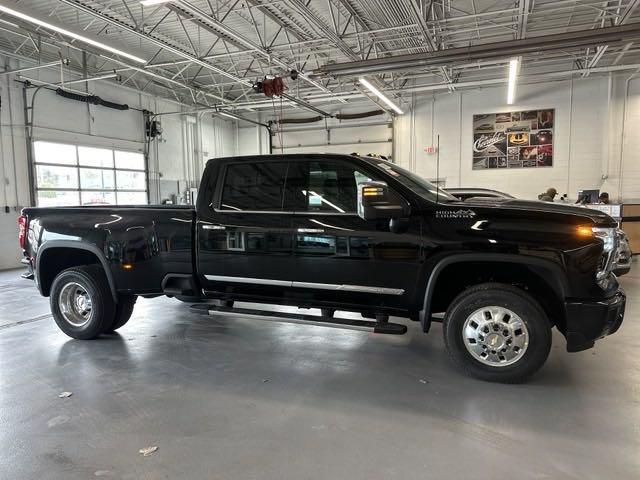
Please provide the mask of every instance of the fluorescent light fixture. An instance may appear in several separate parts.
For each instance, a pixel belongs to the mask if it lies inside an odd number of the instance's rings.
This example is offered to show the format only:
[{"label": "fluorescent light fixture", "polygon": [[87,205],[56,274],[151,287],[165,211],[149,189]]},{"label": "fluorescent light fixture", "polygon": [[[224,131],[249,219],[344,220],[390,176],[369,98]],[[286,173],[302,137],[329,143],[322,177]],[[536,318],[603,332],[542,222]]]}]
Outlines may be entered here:
[{"label": "fluorescent light fixture", "polygon": [[369,82],[369,81],[364,78],[359,78],[359,82],[374,94],[388,106],[398,114],[401,115],[404,113],[401,109],[386,96]]},{"label": "fluorescent light fixture", "polygon": [[173,0],[141,0],[140,3],[144,6],[151,6],[158,5],[171,2]]},{"label": "fluorescent light fixture", "polygon": [[34,24],[72,38],[82,42],[110,52],[120,56],[125,57],[139,63],[146,63],[146,60],[122,51],[100,42],[91,39],[60,27],[23,13],[9,8],[3,5],[0,5],[0,12],[5,13],[11,16]]},{"label": "fluorescent light fixture", "polygon": [[519,65],[519,58],[512,58],[509,63],[508,85],[507,98],[507,104],[510,105],[514,103],[515,98],[516,84],[517,76]]}]

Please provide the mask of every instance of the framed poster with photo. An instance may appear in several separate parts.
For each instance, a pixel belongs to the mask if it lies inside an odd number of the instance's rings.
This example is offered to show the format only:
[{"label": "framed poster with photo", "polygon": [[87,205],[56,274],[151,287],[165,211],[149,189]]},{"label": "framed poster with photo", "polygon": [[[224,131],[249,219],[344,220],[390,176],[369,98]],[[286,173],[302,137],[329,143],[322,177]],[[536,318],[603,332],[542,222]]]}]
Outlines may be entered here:
[{"label": "framed poster with photo", "polygon": [[549,167],[553,165],[553,139],[555,116],[555,109],[544,109],[486,114],[477,114],[473,116],[473,160],[472,169],[477,170],[499,168],[528,168]]}]

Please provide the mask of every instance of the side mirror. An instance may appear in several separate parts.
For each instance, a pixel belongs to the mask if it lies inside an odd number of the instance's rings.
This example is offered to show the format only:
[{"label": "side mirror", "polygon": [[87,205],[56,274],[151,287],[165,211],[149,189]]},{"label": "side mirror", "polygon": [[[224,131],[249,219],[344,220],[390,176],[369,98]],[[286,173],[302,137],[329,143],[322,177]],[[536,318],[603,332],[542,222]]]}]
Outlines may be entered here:
[{"label": "side mirror", "polygon": [[390,219],[402,217],[405,213],[405,209],[402,204],[391,203],[389,196],[389,190],[386,182],[376,181],[369,181],[358,184],[358,214],[362,219],[367,220]]}]

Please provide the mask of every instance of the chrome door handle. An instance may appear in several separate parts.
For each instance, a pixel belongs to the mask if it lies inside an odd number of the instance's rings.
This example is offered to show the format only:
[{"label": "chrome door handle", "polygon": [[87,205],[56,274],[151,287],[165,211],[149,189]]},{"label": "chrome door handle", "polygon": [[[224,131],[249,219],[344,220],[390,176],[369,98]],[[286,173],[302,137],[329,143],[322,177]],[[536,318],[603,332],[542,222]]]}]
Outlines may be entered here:
[{"label": "chrome door handle", "polygon": [[212,225],[206,224],[201,227],[205,230],[226,230],[226,227],[222,225]]}]

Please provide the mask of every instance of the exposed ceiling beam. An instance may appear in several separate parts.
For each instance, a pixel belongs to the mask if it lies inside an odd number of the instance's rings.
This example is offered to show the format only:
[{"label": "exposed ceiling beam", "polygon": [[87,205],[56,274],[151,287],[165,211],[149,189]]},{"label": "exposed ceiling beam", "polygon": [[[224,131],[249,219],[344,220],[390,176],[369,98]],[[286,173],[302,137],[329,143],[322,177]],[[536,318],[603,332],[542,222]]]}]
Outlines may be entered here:
[{"label": "exposed ceiling beam", "polygon": [[142,39],[180,57],[184,58],[213,72],[236,81],[250,87],[252,83],[245,79],[241,79],[234,75],[210,63],[200,59],[185,50],[169,44],[162,40],[137,30],[121,21],[120,21],[76,0],[58,0],[61,2],[71,6],[78,10],[95,17],[102,21],[106,22]]},{"label": "exposed ceiling beam", "polygon": [[[323,36],[327,38],[347,57],[355,61],[360,59],[360,56],[354,52],[350,46],[335,32],[330,28],[327,27],[323,21],[314,14],[314,12],[309,9],[307,5],[300,0],[286,0],[287,3],[293,8],[303,17],[307,20],[307,22]],[[375,105],[380,106],[378,103],[372,100]],[[374,83],[378,83],[376,80]]]},{"label": "exposed ceiling beam", "polygon": [[[61,2],[71,6],[83,12],[93,16],[105,22],[115,26],[130,34],[138,37],[167,51],[192,62],[193,63],[245,86],[251,88],[253,84],[250,80],[241,78],[193,55],[187,51],[169,44],[164,41],[135,29],[125,23],[103,13],[76,0],[58,0]],[[312,108],[308,103],[291,95],[283,94],[283,97],[317,113],[320,113],[325,116],[332,116],[328,112],[320,111],[315,107]]]},{"label": "exposed ceiling beam", "polygon": [[[622,13],[617,19],[616,25],[622,25],[626,23],[640,4],[640,0],[631,0]],[[588,63],[586,70],[583,74],[585,77],[589,75],[591,69],[595,67],[599,62],[608,49],[608,45],[600,45],[597,49],[595,54]]]},{"label": "exposed ceiling beam", "polygon": [[325,25],[323,21],[316,16],[301,0],[286,0],[286,3],[299,12],[307,21],[311,25],[334,44],[344,55],[353,60],[356,60],[360,58],[342,38]]},{"label": "exposed ceiling beam", "polygon": [[[129,63],[122,60],[96,51],[89,46],[85,46],[78,43],[72,43],[59,36],[55,36],[44,30],[37,30],[26,25],[18,27],[16,24],[16,30],[10,30],[0,26],[0,31],[26,39],[31,36],[35,36],[42,47],[46,46],[57,51],[56,55],[60,55],[61,50],[67,48],[80,52],[85,52],[97,58],[101,58],[105,62],[112,62],[125,68],[118,69],[118,72],[131,71],[137,71],[153,78],[154,84],[164,89],[169,89],[168,84],[187,90],[192,96],[201,94],[219,101],[223,101],[222,98],[201,90],[199,86],[195,85],[187,85],[160,74],[147,71],[138,66]],[[65,59],[65,71],[75,72],[76,69],[81,76],[87,73],[77,68],[67,59]],[[7,56],[15,56],[15,53],[12,54],[1,49],[0,53]],[[102,74],[106,72],[99,69],[95,74]],[[161,80],[164,83],[158,83],[154,80]],[[31,59],[39,63],[40,59]],[[171,89],[175,98],[175,89]],[[15,58],[24,59],[21,55]],[[39,53],[39,57],[42,53],[42,49]],[[54,63],[61,63],[59,60]],[[121,85],[125,88],[130,88],[125,86]]]},{"label": "exposed ceiling beam", "polygon": [[[179,14],[186,15],[199,21],[204,23],[205,26],[209,26],[213,29],[212,33],[225,35],[230,38],[237,46],[248,49],[247,53],[254,53],[261,56],[288,72],[295,69],[295,67],[282,60],[277,56],[233,29],[227,26],[196,6],[184,0],[174,0],[174,2],[166,5]],[[331,94],[331,91],[318,82],[310,78],[302,72],[299,72],[299,77],[322,91]]]},{"label": "exposed ceiling beam", "polygon": [[[419,6],[416,0],[407,0],[414,18],[418,24],[427,48],[427,51],[434,52],[438,50],[438,46],[435,39],[432,36],[430,31],[429,31],[427,23],[422,11]],[[439,68],[442,75],[445,80],[450,86],[450,90],[453,90],[453,82],[445,67],[444,66]]]},{"label": "exposed ceiling beam", "polygon": [[526,38],[527,32],[528,16],[530,12],[531,4],[531,0],[519,0],[518,7],[518,24],[516,36],[517,39],[522,39]]},{"label": "exposed ceiling beam", "polygon": [[462,61],[483,60],[560,50],[569,51],[606,44],[623,44],[640,37],[640,22],[628,25],[541,36],[524,39],[482,44],[465,47],[451,48],[434,52],[402,55],[390,57],[352,62],[331,64],[324,65],[314,73],[320,75],[343,75],[352,76],[419,68],[444,66]]}]

